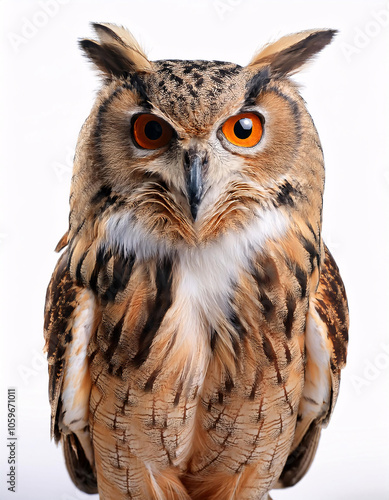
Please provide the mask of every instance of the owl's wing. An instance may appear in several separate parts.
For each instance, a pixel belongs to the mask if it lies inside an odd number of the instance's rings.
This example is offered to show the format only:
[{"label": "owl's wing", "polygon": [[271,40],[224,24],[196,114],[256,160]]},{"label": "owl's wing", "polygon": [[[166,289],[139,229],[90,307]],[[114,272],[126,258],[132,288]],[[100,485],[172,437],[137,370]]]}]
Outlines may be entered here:
[{"label": "owl's wing", "polygon": [[51,436],[57,443],[61,441],[69,474],[76,486],[85,493],[97,493],[97,484],[94,469],[93,452],[89,435],[89,399],[91,386],[87,354],[87,348],[95,319],[95,301],[91,292],[74,284],[67,267],[68,253],[66,250],[59,259],[47,290],[45,309],[45,322],[44,327],[45,345],[49,366],[49,398],[51,406]]},{"label": "owl's wing", "polygon": [[287,461],[277,484],[279,488],[293,486],[305,475],[315,455],[319,440],[321,431],[328,423],[337,399],[340,381],[340,373],[346,362],[348,335],[348,308],[345,290],[338,268],[329,250],[325,246],[325,258],[320,277],[319,285],[315,295],[311,298],[307,317],[306,332],[306,361],[305,384],[299,410],[294,441]]}]

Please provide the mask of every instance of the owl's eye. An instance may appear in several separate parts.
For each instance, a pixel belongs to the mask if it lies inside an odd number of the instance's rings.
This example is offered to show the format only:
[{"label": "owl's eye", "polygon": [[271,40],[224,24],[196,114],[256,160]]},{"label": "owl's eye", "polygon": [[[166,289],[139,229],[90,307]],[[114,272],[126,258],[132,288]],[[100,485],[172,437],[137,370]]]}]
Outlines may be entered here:
[{"label": "owl's eye", "polygon": [[171,140],[173,133],[172,127],[162,119],[152,114],[142,114],[135,118],[133,125],[133,136],[136,143],[142,148],[151,150],[160,148],[167,145]]},{"label": "owl's eye", "polygon": [[247,148],[255,146],[261,139],[263,132],[263,126],[260,117],[254,113],[242,113],[231,117],[223,124],[222,131],[227,140],[234,145]]}]

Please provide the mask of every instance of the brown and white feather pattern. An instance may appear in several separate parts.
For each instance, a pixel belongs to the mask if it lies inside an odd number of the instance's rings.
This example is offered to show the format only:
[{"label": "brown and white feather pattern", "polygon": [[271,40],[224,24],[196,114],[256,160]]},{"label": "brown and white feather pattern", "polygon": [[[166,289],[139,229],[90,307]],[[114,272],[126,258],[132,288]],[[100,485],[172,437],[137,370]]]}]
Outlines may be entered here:
[{"label": "brown and white feather pattern", "polygon": [[[65,247],[49,284],[45,314],[45,335],[49,364],[52,435],[63,444],[69,475],[79,488],[89,493],[98,491],[101,499],[240,499],[267,499],[271,488],[293,485],[305,474],[314,456],[322,426],[327,424],[337,398],[341,370],[346,358],[348,316],[345,292],[336,264],[321,239],[321,218],[324,175],[322,151],[315,127],[295,86],[287,77],[331,39],[327,31],[313,31],[286,39],[245,68],[215,61],[148,61],[132,37],[113,25],[94,25],[100,41],[84,41],[83,48],[107,79],[81,132],[75,160],[70,203],[70,227],[57,249]],[[257,146],[244,149],[227,144],[219,129],[226,119],[244,110],[261,113],[265,134]],[[141,113],[153,113],[175,130],[170,145],[150,151],[133,146],[130,121]],[[201,158],[203,190],[196,216],[191,211],[185,167],[191,155]],[[287,66],[285,51],[293,53],[293,61]],[[303,42],[315,45],[308,51]]]}]

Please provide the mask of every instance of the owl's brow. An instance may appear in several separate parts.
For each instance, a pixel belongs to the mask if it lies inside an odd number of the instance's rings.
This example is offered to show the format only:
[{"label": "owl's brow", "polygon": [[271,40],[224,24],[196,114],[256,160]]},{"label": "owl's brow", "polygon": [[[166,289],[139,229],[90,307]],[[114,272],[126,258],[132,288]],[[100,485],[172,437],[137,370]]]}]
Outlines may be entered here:
[{"label": "owl's brow", "polygon": [[254,105],[257,98],[260,92],[269,84],[270,80],[270,72],[268,67],[265,68],[258,72],[248,81],[246,85],[245,102],[244,106],[250,106]]}]

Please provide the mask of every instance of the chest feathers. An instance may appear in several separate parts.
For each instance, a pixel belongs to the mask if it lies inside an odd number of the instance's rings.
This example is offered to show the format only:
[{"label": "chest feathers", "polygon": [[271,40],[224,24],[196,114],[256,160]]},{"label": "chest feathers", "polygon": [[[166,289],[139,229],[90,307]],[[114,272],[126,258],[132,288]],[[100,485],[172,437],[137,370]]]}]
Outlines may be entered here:
[{"label": "chest feathers", "polygon": [[[239,232],[225,233],[216,241],[203,246],[170,249],[158,244],[136,227],[130,232],[124,232],[125,224],[122,219],[107,224],[104,243],[95,241],[89,248],[70,247],[70,268],[77,281],[96,292],[99,313],[88,349],[92,387],[90,406],[93,424],[90,435],[99,441],[114,426],[112,448],[125,436],[137,448],[130,451],[138,461],[153,456],[167,466],[171,464],[193,472],[205,470],[217,462],[235,460],[227,451],[226,442],[234,435],[254,462],[266,445],[258,431],[259,425],[278,453],[290,446],[296,422],[298,405],[304,382],[304,333],[309,294],[318,275],[319,255],[313,253],[314,245],[290,229],[288,217],[279,210],[270,209],[254,217],[251,223]],[[271,429],[276,429],[282,440],[275,439]],[[240,468],[246,459],[233,463]],[[280,241],[288,241],[284,248]]]}]

